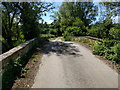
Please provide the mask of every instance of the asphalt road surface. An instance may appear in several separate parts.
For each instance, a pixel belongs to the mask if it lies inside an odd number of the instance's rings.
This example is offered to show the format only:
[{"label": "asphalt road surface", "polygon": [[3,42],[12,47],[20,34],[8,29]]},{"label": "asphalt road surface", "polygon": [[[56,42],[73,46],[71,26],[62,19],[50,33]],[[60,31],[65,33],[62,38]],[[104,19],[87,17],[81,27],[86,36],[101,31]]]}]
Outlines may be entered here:
[{"label": "asphalt road surface", "polygon": [[42,62],[39,67],[39,70],[37,74],[33,85],[32,88],[118,88],[118,74],[103,62],[94,56],[91,51],[84,47],[73,42],[66,42],[60,41],[60,38],[57,38],[57,39],[46,44],[45,49],[45,53],[42,58]]}]

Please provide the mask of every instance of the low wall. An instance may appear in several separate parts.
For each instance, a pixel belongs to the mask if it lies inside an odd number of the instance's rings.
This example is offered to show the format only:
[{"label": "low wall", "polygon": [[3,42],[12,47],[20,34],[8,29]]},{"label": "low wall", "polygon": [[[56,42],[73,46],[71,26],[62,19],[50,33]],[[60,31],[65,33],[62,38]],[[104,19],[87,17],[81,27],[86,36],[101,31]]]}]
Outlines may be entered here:
[{"label": "low wall", "polygon": [[93,37],[89,36],[85,36],[86,38],[99,41],[101,42],[103,40],[95,37]]},{"label": "low wall", "polygon": [[[100,42],[102,42],[102,39],[99,38],[93,37],[92,36],[80,36],[80,37],[77,37],[77,38],[86,38],[87,39],[95,40]],[[75,38],[76,38],[76,37]]]},{"label": "low wall", "polygon": [[37,43],[38,43],[39,39],[38,41],[38,38],[33,38],[35,39],[32,39],[28,41],[27,41],[24,43],[16,47],[15,47],[12,49],[0,55],[0,63],[2,63],[2,65],[0,67],[1,70],[5,68],[4,67],[8,64],[10,60],[16,60],[17,58],[22,56],[26,53]]}]

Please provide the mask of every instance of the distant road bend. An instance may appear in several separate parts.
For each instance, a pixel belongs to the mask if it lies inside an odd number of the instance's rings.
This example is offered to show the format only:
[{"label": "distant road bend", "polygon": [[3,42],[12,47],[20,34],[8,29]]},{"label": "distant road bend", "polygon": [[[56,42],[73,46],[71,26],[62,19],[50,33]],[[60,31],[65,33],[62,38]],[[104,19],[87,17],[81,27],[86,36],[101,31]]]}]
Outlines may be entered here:
[{"label": "distant road bend", "polygon": [[47,44],[46,43],[45,49],[46,47],[45,53],[42,58],[42,62],[39,67],[39,71],[38,71],[33,85],[32,88],[118,88],[118,74],[103,62],[94,56],[91,51],[84,47],[73,42],[66,42],[59,40],[62,38],[57,38],[57,39],[52,41]]}]

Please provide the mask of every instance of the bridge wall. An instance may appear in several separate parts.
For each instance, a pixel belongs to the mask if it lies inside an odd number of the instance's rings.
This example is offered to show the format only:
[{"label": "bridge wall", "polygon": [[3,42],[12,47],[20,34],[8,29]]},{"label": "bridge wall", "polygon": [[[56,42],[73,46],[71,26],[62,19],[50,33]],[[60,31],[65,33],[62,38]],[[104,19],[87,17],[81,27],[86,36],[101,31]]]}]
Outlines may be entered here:
[{"label": "bridge wall", "polygon": [[22,56],[26,53],[37,43],[38,43],[39,39],[38,41],[38,38],[33,38],[35,39],[30,39],[32,40],[27,41],[24,43],[16,47],[15,47],[12,49],[0,55],[0,65],[1,63],[0,68],[0,72],[3,68],[4,70],[4,67],[8,64],[10,60],[16,60],[17,58]]}]

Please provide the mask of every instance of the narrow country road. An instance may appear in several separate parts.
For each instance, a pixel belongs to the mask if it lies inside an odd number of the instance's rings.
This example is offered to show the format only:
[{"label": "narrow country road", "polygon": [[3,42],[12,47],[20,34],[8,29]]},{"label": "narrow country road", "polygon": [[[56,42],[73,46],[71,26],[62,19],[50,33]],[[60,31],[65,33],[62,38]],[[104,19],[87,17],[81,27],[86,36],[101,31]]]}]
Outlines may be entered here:
[{"label": "narrow country road", "polygon": [[118,74],[104,63],[93,55],[92,52],[83,46],[77,44],[73,42],[66,42],[60,41],[60,38],[57,38],[57,39],[48,43],[45,47],[45,53],[42,58],[42,62],[39,67],[39,70],[37,74],[33,85],[32,88],[118,88]]}]

